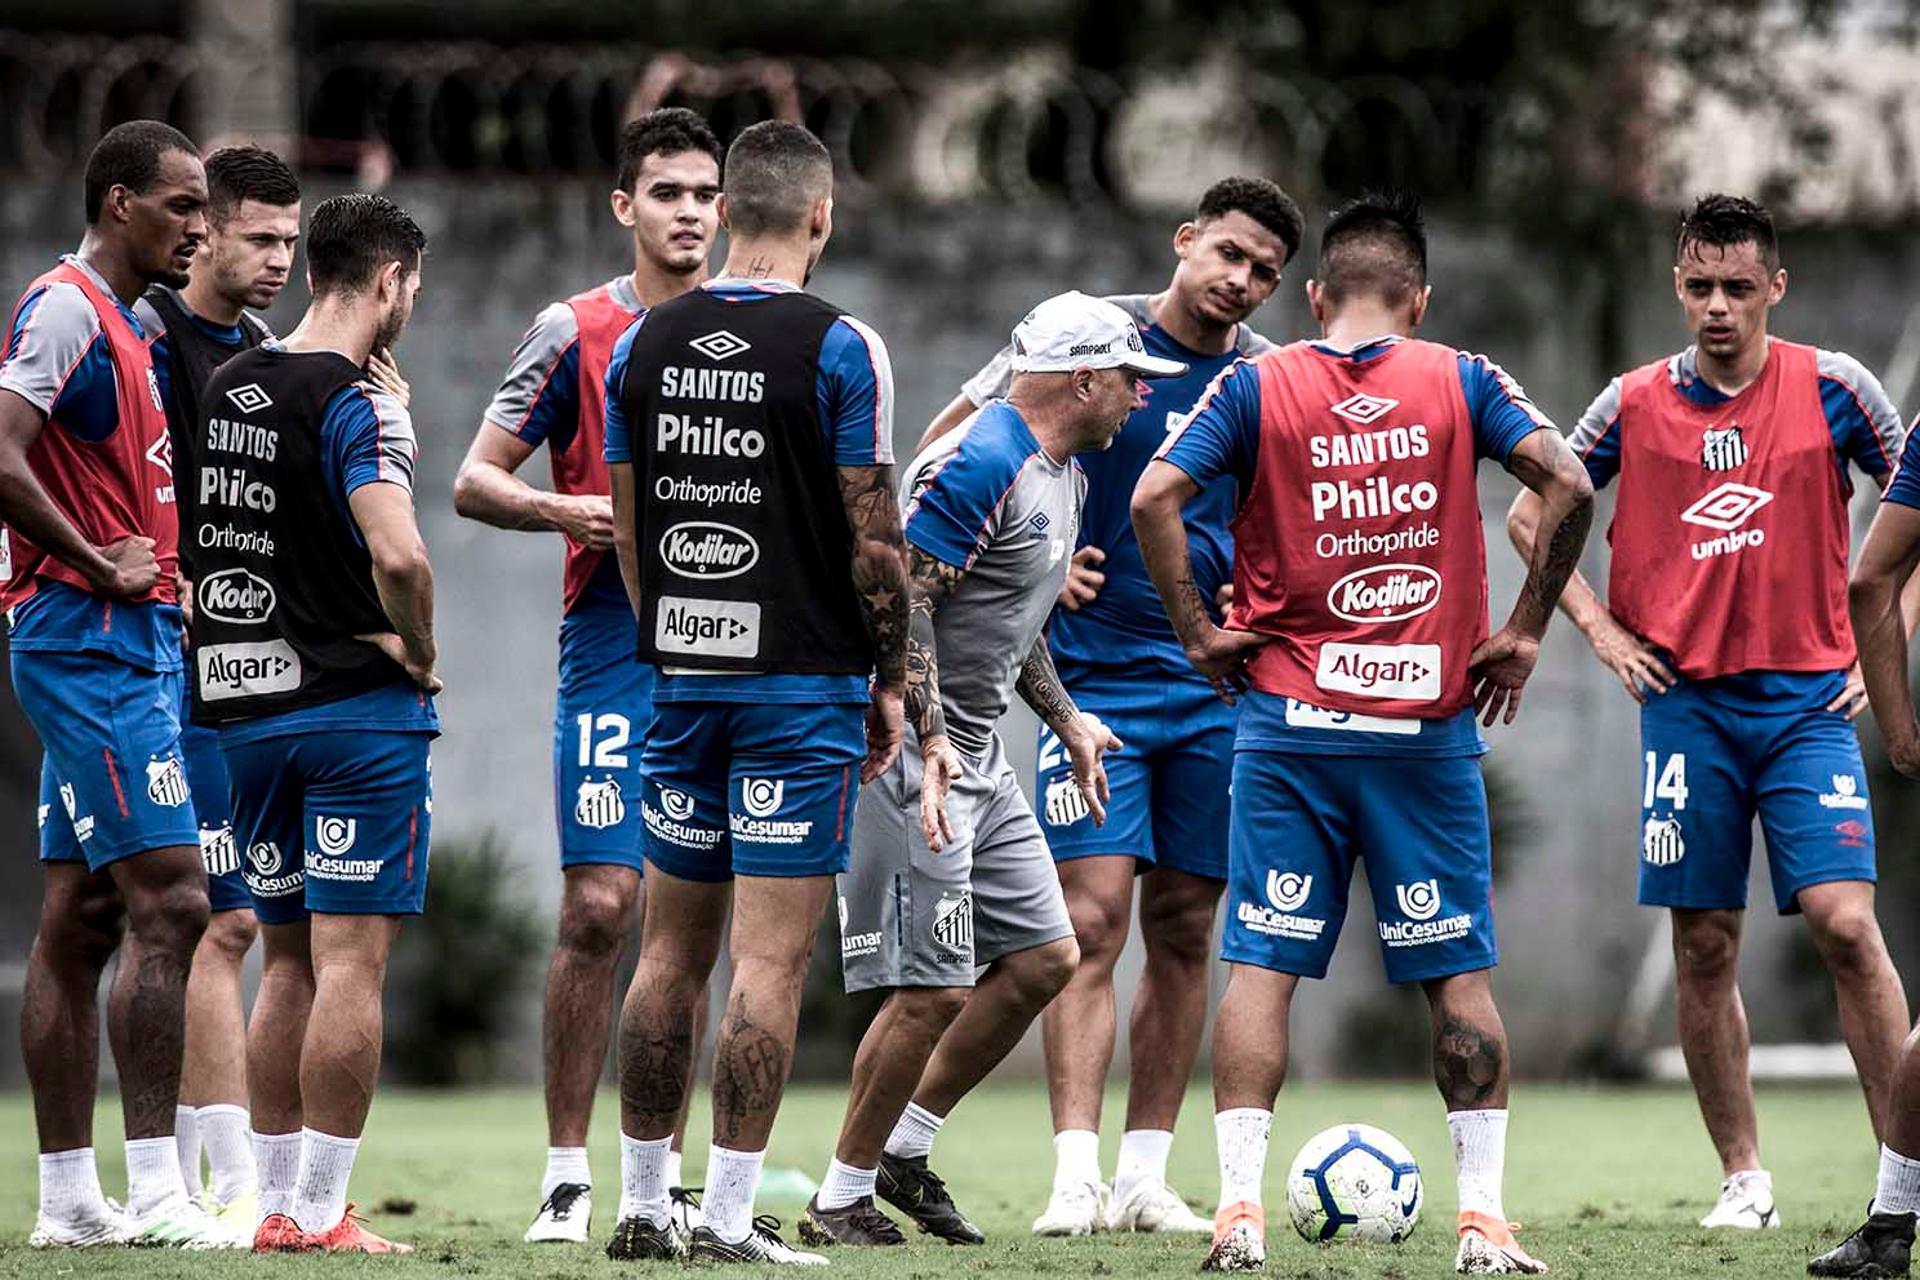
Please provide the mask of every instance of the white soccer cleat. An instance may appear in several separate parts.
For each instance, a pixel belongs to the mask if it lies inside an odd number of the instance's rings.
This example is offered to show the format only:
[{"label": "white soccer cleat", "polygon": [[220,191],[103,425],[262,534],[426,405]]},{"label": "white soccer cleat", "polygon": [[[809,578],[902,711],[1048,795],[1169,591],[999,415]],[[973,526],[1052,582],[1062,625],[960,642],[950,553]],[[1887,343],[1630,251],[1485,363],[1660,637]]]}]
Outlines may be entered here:
[{"label": "white soccer cleat", "polygon": [[128,1243],[136,1247],[172,1248],[186,1250],[251,1249],[253,1241],[251,1225],[243,1233],[233,1224],[210,1213],[199,1203],[183,1193],[141,1214],[128,1213]]},{"label": "white soccer cleat", "polygon": [[522,1236],[525,1243],[586,1243],[589,1238],[592,1206],[590,1185],[584,1183],[568,1182],[557,1185],[542,1204],[533,1222]]},{"label": "white soccer cleat", "polygon": [[671,1224],[679,1231],[682,1240],[690,1237],[692,1230],[704,1224],[704,1220],[700,1197],[703,1187],[670,1187],[669,1194]]},{"label": "white soccer cleat", "polygon": [[1146,1178],[1135,1183],[1124,1197],[1113,1200],[1105,1217],[1105,1229],[1116,1232],[1166,1233],[1210,1233],[1213,1229],[1213,1222],[1196,1214],[1165,1181],[1155,1178]]},{"label": "white soccer cleat", "polygon": [[1723,1182],[1718,1202],[1713,1210],[1700,1221],[1700,1227],[1710,1229],[1728,1228],[1753,1230],[1780,1227],[1781,1223],[1774,1200],[1770,1173],[1763,1170],[1737,1172]]},{"label": "white soccer cleat", "polygon": [[123,1210],[111,1201],[106,1201],[104,1216],[76,1222],[60,1222],[39,1216],[28,1240],[29,1247],[41,1249],[76,1249],[125,1246],[130,1242],[131,1232]]},{"label": "white soccer cleat", "polygon": [[1033,1224],[1033,1234],[1054,1237],[1090,1235],[1104,1228],[1109,1191],[1105,1184],[1082,1181],[1054,1188],[1045,1211]]},{"label": "white soccer cleat", "polygon": [[1214,1238],[1209,1252],[1201,1267],[1202,1272],[1256,1272],[1264,1270],[1264,1211],[1260,1205],[1242,1201],[1222,1208],[1213,1224]]}]

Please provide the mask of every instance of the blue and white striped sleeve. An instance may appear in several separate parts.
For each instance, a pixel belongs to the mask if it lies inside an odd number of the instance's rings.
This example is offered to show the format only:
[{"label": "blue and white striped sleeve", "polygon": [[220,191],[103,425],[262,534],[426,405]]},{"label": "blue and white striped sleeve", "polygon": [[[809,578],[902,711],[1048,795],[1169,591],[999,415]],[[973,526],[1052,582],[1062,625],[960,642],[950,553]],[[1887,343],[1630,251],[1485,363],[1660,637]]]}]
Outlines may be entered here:
[{"label": "blue and white striped sleeve", "polygon": [[1840,462],[1852,462],[1871,476],[1887,475],[1901,456],[1904,434],[1901,417],[1877,378],[1863,364],[1846,353],[1817,350],[1816,359],[1821,402]]},{"label": "blue and white striped sleeve", "polygon": [[1457,357],[1462,386],[1473,426],[1478,454],[1504,465],[1515,446],[1534,431],[1555,429],[1554,424],[1534,406],[1522,387],[1497,364],[1483,356],[1462,352]]},{"label": "blue and white striped sleeve", "polygon": [[1603,488],[1617,475],[1620,463],[1620,421],[1623,383],[1616,376],[1582,414],[1569,440],[1572,450],[1580,457],[1595,488]]},{"label": "blue and white striped sleeve", "polygon": [[333,492],[343,501],[359,487],[373,483],[390,483],[412,493],[417,443],[409,413],[391,394],[368,383],[356,382],[340,389],[328,402],[322,421],[323,456]]},{"label": "blue and white striped sleeve", "polygon": [[895,395],[892,370],[886,344],[871,327],[849,315],[841,315],[829,329],[821,344],[817,393],[822,425],[836,466],[870,466],[891,464],[894,460],[892,439]]},{"label": "blue and white striped sleeve", "polygon": [[576,316],[569,305],[559,301],[544,309],[517,345],[506,373],[484,415],[486,421],[512,433],[530,446],[550,441],[555,448],[563,449],[570,443],[578,422],[579,327]]},{"label": "blue and white striped sleeve", "polygon": [[909,481],[904,530],[906,542],[952,566],[966,569],[994,537],[994,520],[1031,454],[1015,446],[1014,435],[977,416],[950,448],[932,447],[917,460],[919,471]]},{"label": "blue and white striped sleeve", "polygon": [[1201,395],[1191,413],[1171,431],[1154,456],[1183,470],[1203,489],[1222,475],[1233,479],[1244,488],[1251,478],[1258,453],[1260,409],[1259,371],[1254,363],[1243,358],[1219,372]]},{"label": "blue and white striped sleeve", "polygon": [[1899,463],[1883,495],[1883,501],[1920,509],[1920,421],[1915,421],[1914,428],[1907,436]]}]

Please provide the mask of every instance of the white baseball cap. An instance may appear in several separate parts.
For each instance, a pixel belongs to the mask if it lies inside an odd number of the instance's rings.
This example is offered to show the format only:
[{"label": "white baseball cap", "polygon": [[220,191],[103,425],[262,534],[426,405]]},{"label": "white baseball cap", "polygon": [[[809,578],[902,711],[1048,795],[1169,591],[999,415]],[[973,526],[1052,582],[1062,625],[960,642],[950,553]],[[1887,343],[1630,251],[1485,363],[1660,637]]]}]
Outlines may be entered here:
[{"label": "white baseball cap", "polygon": [[1080,367],[1095,369],[1125,368],[1144,378],[1174,377],[1187,373],[1187,364],[1146,354],[1139,331],[1128,314],[1115,304],[1077,291],[1068,291],[1041,302],[1012,330],[1014,372],[1067,372]]}]

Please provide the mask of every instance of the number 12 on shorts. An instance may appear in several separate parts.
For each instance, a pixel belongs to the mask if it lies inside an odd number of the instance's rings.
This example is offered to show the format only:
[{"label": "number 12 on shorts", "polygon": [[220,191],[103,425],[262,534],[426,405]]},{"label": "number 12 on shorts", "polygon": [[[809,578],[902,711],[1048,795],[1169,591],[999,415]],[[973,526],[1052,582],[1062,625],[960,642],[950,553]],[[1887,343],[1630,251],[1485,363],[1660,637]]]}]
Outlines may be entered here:
[{"label": "number 12 on shorts", "polygon": [[1645,764],[1642,805],[1643,809],[1652,810],[1660,800],[1669,802],[1675,811],[1684,810],[1689,793],[1686,778],[1686,757],[1684,753],[1676,753],[1667,757],[1663,768],[1657,751],[1647,751],[1644,756]]},{"label": "number 12 on shorts", "polygon": [[625,750],[630,741],[631,724],[629,718],[617,713],[607,712],[598,714],[584,713],[577,716],[579,731],[579,752],[578,763],[580,768],[618,769],[625,768],[628,762]]}]

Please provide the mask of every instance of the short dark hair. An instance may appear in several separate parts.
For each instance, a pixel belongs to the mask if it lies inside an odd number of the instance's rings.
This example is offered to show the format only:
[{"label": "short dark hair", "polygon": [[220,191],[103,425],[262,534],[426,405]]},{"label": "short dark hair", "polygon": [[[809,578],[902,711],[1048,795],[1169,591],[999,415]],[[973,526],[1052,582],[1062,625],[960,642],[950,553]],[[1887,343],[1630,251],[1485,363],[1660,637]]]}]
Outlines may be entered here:
[{"label": "short dark hair", "polygon": [[617,146],[618,189],[631,193],[644,160],[651,154],[670,156],[692,151],[704,152],[713,159],[717,167],[723,165],[724,155],[720,142],[707,123],[698,113],[686,108],[675,107],[652,110],[622,127]]},{"label": "short dark hair", "polygon": [[1762,204],[1744,197],[1717,193],[1701,197],[1681,220],[1676,243],[1676,262],[1686,256],[1689,250],[1702,245],[1727,249],[1749,241],[1755,244],[1762,260],[1770,272],[1777,268],[1780,262],[1775,228],[1771,214]]},{"label": "short dark hair", "polygon": [[733,141],[726,155],[724,189],[730,230],[737,235],[750,236],[792,232],[802,226],[816,201],[832,192],[832,158],[822,141],[801,125],[770,119],[748,127]]},{"label": "short dark hair", "polygon": [[1205,222],[1232,212],[1241,212],[1279,238],[1285,244],[1287,260],[1291,260],[1298,250],[1303,236],[1304,218],[1296,202],[1277,184],[1265,178],[1235,176],[1218,180],[1203,193],[1195,215],[1195,222]]},{"label": "short dark hair", "polygon": [[205,163],[209,194],[209,217],[216,222],[224,222],[233,216],[243,202],[249,200],[276,207],[297,204],[301,197],[299,182],[290,167],[274,152],[256,146],[244,145],[218,149],[208,156]]},{"label": "short dark hair", "polygon": [[427,238],[412,217],[396,203],[378,194],[352,193],[323,200],[312,212],[306,236],[308,268],[314,295],[364,290],[387,262],[398,261],[407,273],[418,269]]},{"label": "short dark hair", "polygon": [[1426,286],[1427,242],[1419,197],[1407,191],[1371,192],[1337,209],[1322,232],[1317,276],[1323,293],[1335,304],[1357,294],[1372,294],[1395,306]]},{"label": "short dark hair", "polygon": [[85,217],[91,227],[99,219],[107,192],[117,184],[137,194],[145,194],[158,178],[162,156],[171,151],[181,151],[197,157],[199,151],[183,132],[159,120],[134,120],[112,127],[96,144],[88,158],[83,177]]}]

